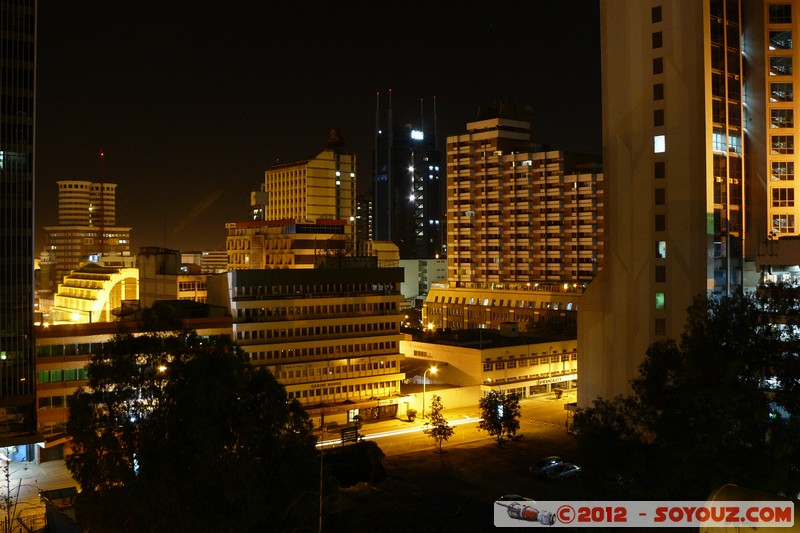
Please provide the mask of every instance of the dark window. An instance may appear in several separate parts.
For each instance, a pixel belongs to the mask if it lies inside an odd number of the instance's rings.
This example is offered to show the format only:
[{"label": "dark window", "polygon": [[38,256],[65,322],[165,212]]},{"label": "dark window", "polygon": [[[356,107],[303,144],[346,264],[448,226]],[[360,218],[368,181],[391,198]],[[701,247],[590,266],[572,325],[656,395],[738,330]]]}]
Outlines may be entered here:
[{"label": "dark window", "polygon": [[654,49],[661,48],[663,45],[663,37],[662,32],[654,32],[652,35],[652,46]]},{"label": "dark window", "polygon": [[656,319],[655,322],[655,334],[661,336],[667,335],[666,334],[666,323],[665,319]]},{"label": "dark window", "polygon": [[651,19],[652,23],[657,23],[662,21],[662,7],[660,6],[656,6],[651,9]]},{"label": "dark window", "polygon": [[793,71],[792,56],[774,56],[769,58],[770,66],[770,75],[775,76],[792,75]]},{"label": "dark window", "polygon": [[653,74],[659,74],[663,73],[663,59],[662,57],[658,57],[653,59]]},{"label": "dark window", "polygon": [[663,188],[659,188],[655,189],[655,204],[658,205],[664,205],[665,203],[665,189]]},{"label": "dark window", "polygon": [[659,162],[655,162],[654,173],[654,177],[657,179],[661,179],[665,178],[665,162],[661,161],[657,161]]},{"label": "dark window", "polygon": [[659,84],[654,84],[653,89],[653,99],[656,100],[663,100],[664,98],[664,84],[662,83],[657,83]]},{"label": "dark window", "polygon": [[662,214],[658,214],[660,215],[655,215],[655,231],[666,231],[666,216]]},{"label": "dark window", "polygon": [[792,207],[795,205],[794,194],[794,188],[772,188],[772,207]]},{"label": "dark window", "polygon": [[654,110],[654,126],[656,127],[663,126],[664,124],[664,110],[662,109],[658,109]]},{"label": "dark window", "polygon": [[791,9],[791,5],[787,4],[779,4],[775,5],[769,5],[769,23],[777,24],[784,23],[791,23],[792,19]]},{"label": "dark window", "polygon": [[657,265],[655,271],[655,281],[661,283],[666,282],[666,266],[662,265]]}]

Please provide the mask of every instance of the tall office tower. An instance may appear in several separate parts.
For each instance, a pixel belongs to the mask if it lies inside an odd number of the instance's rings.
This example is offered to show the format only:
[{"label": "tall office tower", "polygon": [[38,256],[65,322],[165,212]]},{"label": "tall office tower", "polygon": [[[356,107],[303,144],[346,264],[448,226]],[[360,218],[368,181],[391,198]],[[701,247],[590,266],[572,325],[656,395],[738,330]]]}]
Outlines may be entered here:
[{"label": "tall office tower", "polygon": [[531,288],[532,283],[543,282],[555,288],[566,282],[581,285],[592,280],[603,263],[603,175],[583,156],[574,156],[561,151],[536,151],[531,141],[529,111],[510,104],[504,104],[500,108],[479,114],[479,120],[467,124],[467,133],[447,138],[447,224],[448,280],[457,288]]},{"label": "tall office tower", "polygon": [[[777,152],[768,184],[777,199],[772,224],[779,234],[792,233],[793,191],[793,157],[785,151],[791,142],[793,105],[785,101],[791,67],[790,38],[777,36],[785,50],[770,51],[770,82],[783,84],[771,105],[769,127],[764,117],[764,68],[764,51],[763,30],[755,28],[764,17],[764,10],[791,13],[790,1],[749,2],[736,0],[653,0],[645,2],[601,0],[602,79],[604,167],[606,178],[606,265],[581,299],[578,318],[581,371],[579,403],[587,406],[597,397],[609,398],[627,393],[650,344],[659,339],[679,339],[686,321],[686,311],[696,296],[737,294],[751,283],[752,264],[748,252],[767,237],[764,195],[766,171],[764,133],[768,130]],[[791,25],[783,20],[775,27],[790,32]]]},{"label": "tall office tower", "polygon": [[343,141],[334,129],[329,139],[327,148],[312,159],[273,166],[265,171],[265,179],[260,193],[252,196],[262,198],[263,205],[254,210],[254,217],[267,221],[288,220],[303,222],[325,219],[346,221],[345,234],[350,239],[355,233],[356,155],[342,151]]},{"label": "tall office tower", "polygon": [[35,351],[33,321],[34,313],[34,258],[33,245],[34,231],[34,137],[36,46],[36,0],[0,0],[0,64],[3,68],[0,78],[0,447],[35,443]]},{"label": "tall office tower", "polygon": [[373,189],[374,203],[373,234],[375,240],[393,242],[399,247],[401,259],[436,258],[443,255],[443,233],[444,229],[442,200],[443,194],[440,176],[440,152],[437,147],[435,98],[433,110],[433,127],[425,128],[422,101],[418,127],[406,122],[399,128],[393,120],[390,92],[385,129],[381,125],[380,98],[376,109],[375,126],[375,143],[373,157]]},{"label": "tall office tower", "polygon": [[46,227],[46,248],[54,254],[56,262],[56,270],[59,280],[80,267],[82,263],[102,261],[104,257],[116,255],[130,255],[130,237],[131,227],[116,226],[116,184],[110,183],[79,180],[63,180],[57,182],[59,195],[58,200],[59,225]]},{"label": "tall office tower", "polygon": [[71,180],[57,181],[59,196],[59,225],[96,226],[106,225],[114,226],[116,217],[116,184],[110,183],[94,183],[87,181]]},{"label": "tall office tower", "polygon": [[358,193],[356,199],[356,250],[360,250],[370,241],[374,240],[374,236],[373,232],[374,226],[374,216],[373,195],[369,193]]}]

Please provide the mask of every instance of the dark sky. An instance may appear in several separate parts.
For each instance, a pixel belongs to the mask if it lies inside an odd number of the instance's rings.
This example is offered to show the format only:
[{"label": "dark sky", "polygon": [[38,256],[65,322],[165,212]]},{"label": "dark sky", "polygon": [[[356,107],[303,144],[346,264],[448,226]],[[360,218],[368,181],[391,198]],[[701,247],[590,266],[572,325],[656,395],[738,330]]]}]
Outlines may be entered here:
[{"label": "dark sky", "polygon": [[[182,0],[78,0],[39,2],[37,144],[37,250],[44,246],[41,227],[57,223],[57,179],[84,179],[117,183],[117,224],[133,227],[132,246],[165,246],[182,250],[225,248],[225,222],[247,219],[249,191],[258,189],[264,170],[275,163],[307,159],[324,150],[330,129],[338,129],[359,161],[359,180],[370,180],[376,93],[392,89],[394,122],[418,122],[421,97],[425,101],[426,126],[435,95],[441,148],[447,135],[461,134],[480,106],[506,99],[534,106],[534,140],[561,149],[600,153],[600,103],[598,2],[589,0],[461,2],[213,2]],[[106,155],[102,168],[97,154],[102,149]]]}]

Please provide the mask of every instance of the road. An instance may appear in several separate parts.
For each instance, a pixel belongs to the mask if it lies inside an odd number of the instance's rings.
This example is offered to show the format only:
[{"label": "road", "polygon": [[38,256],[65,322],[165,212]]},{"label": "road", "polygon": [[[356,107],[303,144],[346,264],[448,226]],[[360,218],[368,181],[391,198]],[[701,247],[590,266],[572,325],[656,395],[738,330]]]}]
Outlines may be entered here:
[{"label": "road", "polygon": [[[413,422],[398,419],[364,424],[361,433],[365,439],[376,441],[387,456],[412,453],[435,448],[436,444],[434,439],[424,434],[425,422],[419,417]],[[574,394],[566,394],[557,400],[551,395],[544,395],[522,400],[520,404],[522,413],[518,435],[522,437],[538,433],[544,430],[552,431],[557,429],[564,430],[566,418],[565,404],[574,400]],[[453,435],[443,446],[448,447],[478,443],[484,443],[489,437],[486,432],[477,429],[481,414],[478,406],[468,408],[444,409],[443,415],[455,430]],[[327,446],[336,445],[342,442],[337,438],[324,440]]]}]

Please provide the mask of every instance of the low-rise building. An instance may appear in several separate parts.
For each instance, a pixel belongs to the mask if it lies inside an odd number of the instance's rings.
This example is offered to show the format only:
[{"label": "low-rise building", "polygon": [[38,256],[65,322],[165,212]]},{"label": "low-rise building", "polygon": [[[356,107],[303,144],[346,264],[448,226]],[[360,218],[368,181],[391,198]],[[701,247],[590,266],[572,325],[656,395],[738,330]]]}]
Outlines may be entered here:
[{"label": "low-rise building", "polygon": [[206,303],[206,285],[209,274],[203,271],[202,266],[192,263],[182,263],[182,256],[179,251],[156,247],[141,247],[137,258],[137,265],[139,269],[140,297],[139,308],[149,308],[159,300],[189,300],[201,303]]},{"label": "low-rise building", "polygon": [[113,321],[119,317],[119,312],[126,302],[136,302],[138,298],[138,268],[122,268],[101,266],[95,263],[88,263],[67,275],[55,294],[49,322],[56,323],[88,323]]},{"label": "low-rise building", "polygon": [[[451,385],[472,390],[475,395],[470,399],[458,398],[462,402],[467,401],[467,405],[476,405],[481,396],[490,390],[498,390],[508,393],[516,393],[522,398],[546,393],[572,391],[576,389],[578,378],[577,355],[577,339],[559,340],[518,333],[514,324],[504,324],[501,330],[463,330],[428,335],[422,340],[402,340],[399,347],[404,356],[404,370],[410,375],[423,369],[436,367],[436,374],[429,373],[430,383]],[[447,392],[437,392],[441,395]]]},{"label": "low-rise building", "polygon": [[332,219],[318,219],[314,221],[305,221],[290,219],[280,220],[231,222],[226,224],[226,247],[228,255],[228,270],[259,269],[314,268],[316,261],[321,257],[348,255],[352,254],[351,237],[344,234],[348,223],[344,220]]},{"label": "low-rise building", "polygon": [[399,289],[403,274],[400,268],[378,268],[374,257],[332,259],[312,269],[237,270],[209,278],[208,301],[211,305],[228,306],[232,317],[234,340],[249,354],[251,364],[266,367],[284,384],[290,398],[297,399],[317,422],[349,422],[356,413],[368,419],[397,416],[406,412],[398,407],[403,401],[399,387],[405,376],[400,370],[401,355],[399,350],[402,295]]},{"label": "low-rise building", "polygon": [[566,324],[575,324],[578,306],[584,286],[576,283],[525,283],[503,284],[497,283],[485,285],[478,284],[469,288],[463,288],[434,284],[430,290],[423,306],[423,327],[430,329],[469,329],[473,328],[498,329],[503,322],[517,322],[522,330],[529,321],[552,320]]}]

